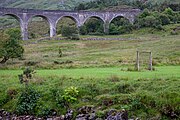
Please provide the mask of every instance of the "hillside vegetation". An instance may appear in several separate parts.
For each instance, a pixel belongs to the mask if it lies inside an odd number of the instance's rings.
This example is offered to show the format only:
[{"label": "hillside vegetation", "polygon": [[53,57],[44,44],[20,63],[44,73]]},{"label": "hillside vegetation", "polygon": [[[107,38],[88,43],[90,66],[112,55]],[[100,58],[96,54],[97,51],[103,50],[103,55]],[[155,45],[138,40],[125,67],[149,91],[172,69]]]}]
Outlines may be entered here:
[{"label": "hillside vegetation", "polygon": [[0,7],[4,7],[17,8],[34,9],[48,9],[52,10],[56,9],[65,10],[73,10],[75,6],[79,4],[80,3],[91,1],[92,0],[38,0],[34,1],[30,0],[1,0],[0,3]]},{"label": "hillside vegetation", "polygon": [[[114,40],[116,41],[86,41],[79,40],[75,41],[68,40],[52,41],[54,40],[48,41],[43,41],[36,40],[24,41],[24,45],[25,51],[24,58],[21,60],[14,59],[8,62],[4,67],[16,68],[20,68],[24,66],[32,65],[37,68],[56,68],[63,67],[67,68],[82,67],[88,67],[111,66],[124,65],[128,64],[131,65],[135,64],[135,58],[137,50],[153,51],[153,58],[154,65],[180,65],[179,60],[180,50],[178,46],[180,43],[179,39],[180,35],[179,24],[175,24],[173,25],[167,25],[162,28],[165,29],[160,31],[152,28],[145,28],[138,30],[133,31],[133,33],[124,35],[115,36],[111,35],[99,36],[80,36],[86,38],[110,38],[113,40],[113,38],[122,38],[122,41]],[[59,47],[62,51],[64,57],[59,57]],[[177,35],[173,35],[174,31],[175,30]]]},{"label": "hillside vegetation", "polygon": [[143,9],[145,6],[145,8],[149,7],[150,9],[154,9],[154,7],[158,7],[160,9],[162,6],[163,8],[168,6],[173,7],[178,10],[179,10],[180,2],[179,0],[140,0],[49,0],[39,0],[31,2],[33,1],[31,0],[1,0],[0,3],[0,7],[8,7],[17,8],[36,9],[51,9],[56,10],[54,9],[67,10],[73,10],[78,8],[78,6],[79,4],[81,8],[83,4],[84,5],[83,9],[99,9],[99,10],[104,9],[111,6],[116,6],[129,5],[125,7],[127,7],[129,6]]}]

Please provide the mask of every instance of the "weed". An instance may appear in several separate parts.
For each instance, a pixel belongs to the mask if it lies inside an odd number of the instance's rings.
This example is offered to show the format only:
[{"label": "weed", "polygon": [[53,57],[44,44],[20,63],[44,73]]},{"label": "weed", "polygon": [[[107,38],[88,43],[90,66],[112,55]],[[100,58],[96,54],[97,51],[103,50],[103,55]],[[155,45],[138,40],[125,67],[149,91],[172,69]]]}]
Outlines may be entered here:
[{"label": "weed", "polygon": [[116,90],[120,93],[124,93],[125,94],[133,92],[135,89],[132,87],[134,86],[132,86],[128,83],[121,83],[116,85]]},{"label": "weed", "polygon": [[38,64],[40,62],[32,61],[27,61],[23,64],[26,66],[34,66]]},{"label": "weed", "polygon": [[19,97],[18,100],[16,110],[17,114],[22,115],[34,114],[37,101],[39,99],[40,95],[34,88],[30,86],[26,86],[22,92],[21,92]]},{"label": "weed", "polygon": [[121,79],[116,75],[113,75],[108,79],[112,82],[117,82]]}]

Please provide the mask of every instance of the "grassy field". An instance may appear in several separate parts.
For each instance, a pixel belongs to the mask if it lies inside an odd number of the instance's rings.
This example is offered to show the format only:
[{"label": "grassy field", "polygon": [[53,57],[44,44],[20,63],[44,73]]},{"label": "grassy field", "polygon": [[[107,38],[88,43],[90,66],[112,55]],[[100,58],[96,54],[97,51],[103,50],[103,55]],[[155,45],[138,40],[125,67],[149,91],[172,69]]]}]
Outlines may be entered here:
[{"label": "grassy field", "polygon": [[[124,71],[127,70],[127,67],[123,66],[125,67],[116,68],[118,67],[99,68],[88,68],[70,69],[63,69],[45,70],[36,70],[38,76],[45,76],[47,77],[52,76],[56,76],[60,77],[65,76],[69,76],[73,78],[107,78],[114,75],[118,77],[130,79],[138,79],[145,78],[149,79],[164,78],[180,78],[180,73],[179,75],[180,70],[180,66],[167,66],[155,67],[156,70],[154,71],[143,71],[139,72],[135,71]],[[23,70],[0,70],[0,76],[6,75],[5,76],[17,75],[23,72],[21,71]]]},{"label": "grassy field", "polygon": [[[156,71],[131,72],[129,71],[121,71],[121,68],[90,68],[68,69],[46,70],[36,70],[36,73],[30,81],[29,85],[35,89],[40,94],[40,98],[37,103],[36,109],[34,110],[34,114],[38,116],[44,116],[50,110],[56,110],[60,114],[65,113],[66,107],[60,107],[58,101],[64,90],[72,86],[76,87],[79,92],[78,99],[76,102],[71,104],[70,107],[75,110],[80,107],[85,105],[90,106],[94,106],[96,110],[98,117],[103,117],[109,109],[115,109],[119,110],[124,109],[128,110],[130,118],[134,118],[138,117],[144,120],[152,118],[155,119],[170,119],[173,117],[169,113],[174,113],[178,116],[180,110],[179,106],[180,96],[180,76],[179,72],[180,70],[180,66],[162,66],[160,67],[156,67]],[[16,111],[17,107],[18,99],[21,93],[24,89],[24,85],[20,84],[18,79],[18,75],[22,73],[22,70],[0,70],[0,108],[2,108],[12,112]]]},{"label": "grassy field", "polygon": [[[179,41],[180,35],[170,35],[171,30],[180,25],[178,24],[176,25],[166,26],[165,29],[166,32],[162,31],[155,31],[152,29],[144,29],[137,31],[135,31],[131,34],[115,36],[100,36],[103,37],[113,38],[114,37],[118,38],[122,38],[124,40],[106,40],[100,41],[102,40],[86,41],[80,40],[76,41],[70,40],[44,40],[40,41],[36,40],[22,41],[25,49],[24,57],[20,60],[14,59],[7,62],[4,66],[0,66],[1,69],[20,69],[25,67],[23,66],[32,66],[37,69],[42,69],[69,68],[102,67],[122,66],[123,65],[130,66],[134,66],[136,58],[136,50],[143,51],[152,51],[153,57],[153,65],[157,66],[166,65],[180,65],[180,46],[179,48],[180,40]],[[59,47],[63,53],[62,57],[59,57]],[[81,36],[84,37],[90,37],[90,36],[85,36]],[[147,30],[147,33],[143,32]],[[91,36],[92,38],[97,36]],[[146,55],[141,57],[147,57]]]},{"label": "grassy field", "polygon": [[[94,106],[98,117],[103,119],[109,109],[115,109],[119,110],[124,109],[128,110],[129,116],[131,118],[141,118],[142,120],[151,119],[160,120],[169,119],[173,119],[173,114],[179,117],[180,113],[180,73],[180,35],[171,35],[171,30],[179,26],[179,24],[175,25],[165,26],[165,31],[156,31],[152,29],[142,29],[131,34],[116,36],[99,36],[98,37],[117,38],[122,38],[122,41],[115,40],[101,41],[96,40],[92,41],[75,40],[35,40],[23,41],[22,43],[25,49],[24,57],[18,61],[18,59],[10,60],[4,65],[0,65],[0,108],[2,108],[12,112],[17,111],[19,100],[22,93],[25,88],[19,81],[18,76],[24,68],[29,66],[36,71],[29,83],[29,85],[41,95],[37,102],[36,106],[33,110],[33,114],[40,116],[47,115],[52,109],[58,112],[58,114],[64,114],[67,108],[64,106],[60,106],[63,91],[72,86],[76,87],[79,92],[76,102],[69,105],[74,110],[85,105]],[[131,71],[134,67],[137,50],[144,51],[152,51],[153,55],[153,65],[155,69],[154,71],[143,70],[139,72],[135,71]],[[63,56],[59,58],[59,48],[62,50]],[[98,36],[81,36],[85,38]]]}]

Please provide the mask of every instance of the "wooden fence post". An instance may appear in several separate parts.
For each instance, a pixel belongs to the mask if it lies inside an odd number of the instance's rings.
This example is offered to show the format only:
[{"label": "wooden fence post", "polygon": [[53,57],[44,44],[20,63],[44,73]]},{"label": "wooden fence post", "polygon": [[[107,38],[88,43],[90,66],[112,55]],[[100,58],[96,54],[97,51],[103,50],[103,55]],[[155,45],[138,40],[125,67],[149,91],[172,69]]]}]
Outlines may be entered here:
[{"label": "wooden fence post", "polygon": [[152,70],[152,52],[150,52],[149,63],[149,70],[153,71]]},{"label": "wooden fence post", "polygon": [[136,62],[136,68],[139,72],[140,69],[139,60],[139,51],[137,51],[137,55]]}]

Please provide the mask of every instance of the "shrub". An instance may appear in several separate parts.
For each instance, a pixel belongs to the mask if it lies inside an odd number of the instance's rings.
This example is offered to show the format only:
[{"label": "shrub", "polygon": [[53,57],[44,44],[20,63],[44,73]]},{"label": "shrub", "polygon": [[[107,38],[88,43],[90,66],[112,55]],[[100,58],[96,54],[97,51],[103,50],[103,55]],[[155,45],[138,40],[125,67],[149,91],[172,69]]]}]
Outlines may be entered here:
[{"label": "shrub", "polygon": [[87,97],[87,94],[89,98],[92,99],[97,95],[99,95],[100,91],[97,86],[97,85],[93,83],[89,83],[89,84],[84,85],[84,87],[82,87],[80,92],[82,93],[80,94],[86,97]]},{"label": "shrub", "polygon": [[170,24],[170,20],[166,14],[161,14],[159,17],[162,23],[162,25],[165,25]]},{"label": "shrub", "polygon": [[71,87],[65,89],[64,92],[60,91],[59,90],[56,94],[56,99],[58,106],[63,107],[69,107],[70,105],[71,104],[77,101],[77,98],[79,94],[79,92],[76,87],[71,86]]},{"label": "shrub", "polygon": [[21,115],[34,114],[37,101],[39,99],[40,95],[35,89],[29,86],[26,86],[25,88],[21,93],[18,99],[16,110],[17,114]]},{"label": "shrub", "polygon": [[143,22],[144,27],[155,27],[160,24],[160,21],[158,20],[153,16],[148,16],[144,18],[144,24]]},{"label": "shrub", "polygon": [[84,25],[80,27],[79,30],[79,31],[81,35],[86,35],[87,33],[87,29],[85,25]]},{"label": "shrub", "polygon": [[131,85],[127,83],[122,83],[124,84],[121,83],[116,86],[117,91],[121,93],[126,93],[124,94],[129,93],[133,91],[134,91],[134,89]]},{"label": "shrub", "polygon": [[139,16],[139,18],[144,18],[151,15],[151,13],[148,9],[144,9],[143,11]]},{"label": "shrub", "polygon": [[62,55],[62,51],[60,47],[59,48],[59,52],[58,50],[59,56],[60,57],[62,57],[63,53]]},{"label": "shrub", "polygon": [[119,34],[130,33],[133,29],[131,28],[133,28],[131,23],[130,23],[128,19],[122,17],[118,17],[114,19],[110,25],[109,32],[109,34],[114,35]]},{"label": "shrub", "polygon": [[100,20],[96,18],[92,18],[88,20],[84,25],[86,28],[87,34],[92,33],[97,33],[95,32],[103,34],[104,32],[103,22]]},{"label": "shrub", "polygon": [[113,75],[108,79],[112,82],[117,82],[121,79],[116,75]]},{"label": "shrub", "polygon": [[116,27],[116,25],[112,23],[111,25],[110,23],[109,34],[111,35],[115,35],[119,34],[118,27],[117,25]]},{"label": "shrub", "polygon": [[23,74],[18,75],[20,83],[23,84],[24,82],[27,86],[29,82],[29,79],[31,79],[33,74],[36,72],[34,70],[30,68],[26,68],[23,72]]},{"label": "shrub", "polygon": [[6,31],[4,32],[6,33],[2,32],[0,34],[1,41],[0,48],[0,58],[2,58],[2,61],[1,59],[0,64],[3,64],[7,62],[7,60],[9,60],[11,58],[22,58],[24,52],[24,48],[23,47],[20,43],[21,37],[20,30],[18,29],[10,29]]},{"label": "shrub", "polygon": [[36,35],[35,34],[31,32],[29,38],[31,39],[35,39],[36,37]]},{"label": "shrub", "polygon": [[77,101],[77,99],[79,92],[76,87],[71,86],[71,87],[68,88],[64,90],[64,95],[62,96],[64,100],[68,103],[72,103],[76,101]]},{"label": "shrub", "polygon": [[72,40],[79,40],[80,39],[79,34],[71,34],[73,35],[69,38]]},{"label": "shrub", "polygon": [[15,88],[10,88],[7,90],[7,94],[11,100],[12,99],[16,97],[15,96],[19,93],[18,92]]},{"label": "shrub", "polygon": [[38,62],[34,61],[27,61],[23,64],[25,64],[25,66],[34,66],[38,64]]},{"label": "shrub", "polygon": [[61,33],[63,37],[66,37],[70,39],[75,39],[75,40],[79,39],[79,37],[78,28],[77,28],[73,26],[64,26],[66,25],[62,26],[62,28]]},{"label": "shrub", "polygon": [[0,107],[1,107],[5,104],[11,99],[9,95],[7,94],[3,94],[2,96],[1,94],[0,101]]},{"label": "shrub", "polygon": [[175,31],[173,30],[169,33],[172,35],[177,35],[179,34]]},{"label": "shrub", "polygon": [[105,34],[100,32],[96,31],[98,32],[91,32],[87,34],[90,35],[94,35],[101,36]]}]

